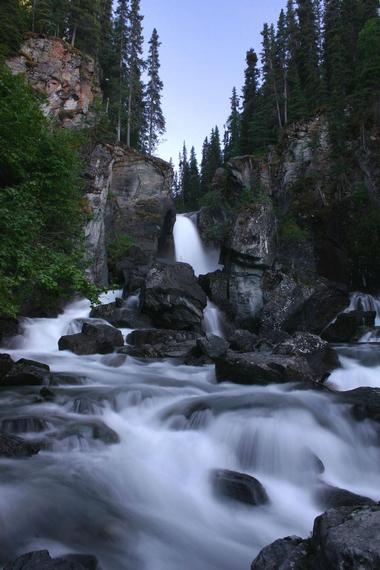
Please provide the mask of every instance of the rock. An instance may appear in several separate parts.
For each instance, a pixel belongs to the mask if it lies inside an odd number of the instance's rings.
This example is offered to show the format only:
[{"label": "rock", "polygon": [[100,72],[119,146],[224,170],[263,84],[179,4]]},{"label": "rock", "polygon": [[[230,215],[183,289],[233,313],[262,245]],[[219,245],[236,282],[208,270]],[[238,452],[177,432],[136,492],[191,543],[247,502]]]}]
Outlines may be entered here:
[{"label": "rock", "polygon": [[19,331],[19,324],[17,320],[9,317],[0,316],[0,341],[1,343],[8,338],[17,335]]},{"label": "rock", "polygon": [[16,362],[5,376],[1,380],[1,385],[9,387],[16,386],[36,386],[46,384],[50,382],[50,369],[47,365],[27,359],[21,359]]},{"label": "rock", "polygon": [[256,384],[285,383],[298,381],[305,382],[316,379],[305,358],[297,356],[287,356],[274,354],[256,353],[237,353],[229,350],[226,356],[216,359],[216,377],[219,382],[226,381],[241,384]]},{"label": "rock", "polygon": [[54,401],[55,397],[55,395],[53,391],[46,387],[42,387],[39,393],[42,398],[47,401]]},{"label": "rock", "polygon": [[325,378],[335,369],[339,368],[340,364],[338,356],[334,349],[330,347],[328,343],[317,336],[310,333],[303,332],[299,332],[276,346],[273,352],[276,354],[305,357],[312,371],[321,378]]},{"label": "rock", "polygon": [[251,566],[251,570],[312,570],[309,564],[310,554],[310,542],[299,537],[293,536],[277,540],[262,550],[254,561]]},{"label": "rock", "polygon": [[340,400],[351,405],[351,409],[352,415],[356,420],[361,421],[368,419],[380,423],[380,388],[375,388],[364,387],[340,393],[339,396]]},{"label": "rock", "polygon": [[32,443],[20,437],[0,432],[0,456],[3,457],[14,458],[29,457],[38,453],[40,449],[40,447],[34,443]]},{"label": "rock", "polygon": [[351,311],[346,313],[342,313],[337,317],[336,321],[329,326],[323,333],[323,338],[330,342],[343,343],[350,342],[356,338],[361,327],[373,327],[375,324],[376,313],[373,311]]},{"label": "rock", "polygon": [[128,335],[127,342],[131,345],[121,349],[121,351],[135,357],[146,358],[178,358],[183,359],[189,356],[195,348],[199,334],[191,331],[178,331],[163,329],[152,329],[148,330],[138,330],[134,331]]},{"label": "rock", "polygon": [[57,37],[46,37],[35,35],[30,35],[20,47],[19,54],[6,62],[13,74],[23,74],[34,91],[45,96],[42,107],[45,114],[59,121],[61,125],[67,128],[82,128],[95,117],[90,106],[101,94],[94,61],[91,57],[81,53],[63,40]]},{"label": "rock", "polygon": [[262,484],[255,478],[249,475],[227,470],[214,470],[211,475],[211,479],[214,491],[219,496],[233,500],[247,505],[256,506],[267,504],[269,501],[267,494]]},{"label": "rock", "polygon": [[348,569],[372,570],[380,567],[380,506],[352,507],[345,507],[329,510],[315,520],[312,540],[315,560],[320,565],[316,566],[325,570]]},{"label": "rock", "polygon": [[207,303],[206,295],[198,284],[197,280],[190,265],[183,263],[169,264],[155,263],[148,275],[142,291],[142,312],[150,317],[156,326],[170,329],[202,331],[203,312]]},{"label": "rock", "polygon": [[45,419],[38,417],[13,417],[9,418],[5,418],[0,420],[0,428],[1,432],[9,433],[13,434],[34,433],[40,433],[44,431],[48,428],[48,423]]},{"label": "rock", "polygon": [[268,203],[258,204],[244,208],[237,217],[226,246],[228,250],[228,254],[232,262],[240,264],[246,267],[262,267],[267,268],[272,266],[275,258],[275,241],[277,224],[275,215],[273,209],[272,202],[268,199]]},{"label": "rock", "polygon": [[0,354],[0,380],[7,374],[9,373],[12,368],[14,364],[14,363],[10,355],[6,354]]},{"label": "rock", "polygon": [[237,329],[228,339],[232,350],[239,352],[254,352],[255,348],[258,341],[258,336],[246,330],[241,329]]},{"label": "rock", "polygon": [[74,335],[69,335],[61,337],[58,344],[60,350],[68,350],[79,355],[102,354],[112,353],[116,348],[124,345],[124,340],[121,331],[111,326],[105,325],[97,325],[86,323],[82,327],[82,332]]},{"label": "rock", "polygon": [[52,559],[46,549],[41,551],[28,553],[23,555],[12,563],[9,563],[4,566],[4,570],[102,570],[96,558],[92,556],[82,555],[67,555],[63,557]]},{"label": "rock", "polygon": [[229,299],[229,276],[226,272],[219,270],[205,275],[198,276],[198,281],[200,285],[212,302],[216,304],[225,314],[231,318],[235,317],[236,312]]},{"label": "rock", "polygon": [[139,328],[148,328],[151,326],[151,322],[148,316],[140,314],[136,311],[132,310],[125,306],[123,300],[120,299],[112,303],[104,305],[99,305],[93,308],[90,314],[90,318],[94,318],[103,319],[115,327],[138,329]]},{"label": "rock", "polygon": [[316,492],[316,499],[322,506],[325,509],[344,507],[371,505],[376,505],[376,502],[369,498],[364,496],[358,495],[347,490],[336,487],[324,483],[319,486]]},{"label": "rock", "polygon": [[211,359],[214,359],[225,355],[229,347],[229,343],[224,339],[216,335],[212,334],[206,334],[206,336],[202,337],[197,340],[197,347],[200,353],[205,355]]}]

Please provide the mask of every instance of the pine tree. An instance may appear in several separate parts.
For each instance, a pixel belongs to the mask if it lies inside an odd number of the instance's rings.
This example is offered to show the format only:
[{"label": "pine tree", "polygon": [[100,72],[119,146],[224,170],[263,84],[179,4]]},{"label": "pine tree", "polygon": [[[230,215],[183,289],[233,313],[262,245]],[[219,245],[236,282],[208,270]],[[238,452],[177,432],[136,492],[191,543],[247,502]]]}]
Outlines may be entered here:
[{"label": "pine tree", "polygon": [[4,55],[5,56],[16,51],[20,45],[24,31],[26,31],[26,14],[17,0],[1,0],[0,5],[0,56]]},{"label": "pine tree", "polygon": [[358,44],[358,57],[356,79],[356,89],[355,94],[357,103],[357,107],[363,119],[372,112],[372,107],[375,102],[379,103],[380,97],[380,18],[377,17],[369,20],[359,35]]},{"label": "pine tree", "polygon": [[321,100],[321,82],[319,66],[319,47],[318,29],[315,10],[315,6],[313,0],[298,0],[298,5],[297,12],[299,24],[298,67],[301,87],[304,93],[305,98],[309,114],[313,114]]},{"label": "pine tree", "polygon": [[360,31],[369,19],[376,18],[379,14],[379,0],[358,0],[359,5],[358,8],[359,21],[359,25]]},{"label": "pine tree", "polygon": [[163,87],[163,83],[160,78],[159,73],[160,66],[159,57],[159,48],[161,44],[159,41],[159,37],[156,29],[154,29],[149,44],[150,46],[148,59],[147,63],[148,81],[146,88],[145,104],[147,128],[147,147],[149,154],[152,154],[156,147],[160,138],[165,131],[166,124],[161,105],[161,94]]},{"label": "pine tree", "polygon": [[254,50],[251,49],[247,52],[246,59],[245,82],[243,88],[240,141],[240,150],[241,154],[249,154],[253,152],[255,144],[251,137],[251,125],[254,120],[256,102],[258,89],[259,73],[257,66],[258,58]]},{"label": "pine tree", "polygon": [[208,156],[209,185],[211,183],[217,169],[222,166],[223,162],[221,147],[220,135],[218,125],[212,130],[210,138],[210,142]]},{"label": "pine tree", "polygon": [[276,47],[274,27],[265,24],[262,33],[263,41],[262,64],[263,68],[262,72],[263,76],[263,87],[265,91],[272,100],[275,114],[276,114],[278,124],[278,128],[282,128],[283,124],[280,106],[280,99],[278,87],[278,72],[276,68]]},{"label": "pine tree", "polygon": [[116,12],[114,37],[118,63],[117,84],[117,94],[116,109],[117,118],[116,122],[117,126],[117,142],[121,142],[124,138],[123,125],[128,120],[127,113],[128,81],[128,76],[127,63],[129,51],[128,9],[128,0],[118,0]]},{"label": "pine tree", "polygon": [[188,167],[187,177],[185,183],[183,196],[185,208],[188,210],[195,210],[199,208],[199,201],[201,193],[200,184],[200,177],[198,165],[194,147],[192,147],[190,153],[190,157]]},{"label": "pine tree", "polygon": [[224,160],[226,161],[230,158],[239,154],[240,150],[240,121],[239,104],[239,100],[236,89],[234,86],[232,93],[232,96],[230,100],[231,104],[231,111],[229,117],[227,121],[225,134],[224,141]]},{"label": "pine tree", "polygon": [[101,0],[100,7],[100,37],[99,60],[99,64],[101,72],[101,85],[104,99],[107,103],[108,108],[113,87],[112,82],[113,75],[117,68],[117,54],[114,43],[113,22],[113,4],[112,0]]},{"label": "pine tree", "polygon": [[190,173],[186,143],[184,141],[182,152],[179,156],[179,184],[180,192],[182,199],[184,205],[185,203],[185,198],[188,194],[188,190]]},{"label": "pine tree", "polygon": [[305,116],[306,105],[304,96],[301,85],[298,68],[299,38],[299,32],[293,0],[288,0],[286,16],[286,33],[287,43],[286,47],[287,67],[287,80],[288,84],[287,103],[287,122],[293,122]]},{"label": "pine tree", "polygon": [[98,57],[100,41],[100,0],[71,0],[68,5],[68,19],[69,37],[71,44],[85,53]]},{"label": "pine tree", "polygon": [[129,16],[129,21],[130,39],[128,47],[128,56],[127,60],[128,76],[128,110],[127,145],[137,149],[142,150],[144,145],[143,134],[146,128],[144,124],[144,88],[142,80],[142,73],[145,67],[145,63],[143,59],[143,33],[142,25],[143,17],[140,13],[140,0],[131,0],[131,6]]},{"label": "pine tree", "polygon": [[202,149],[201,170],[201,193],[206,194],[210,189],[209,184],[210,186],[210,171],[209,164],[210,146],[209,141],[207,136],[203,143]]}]

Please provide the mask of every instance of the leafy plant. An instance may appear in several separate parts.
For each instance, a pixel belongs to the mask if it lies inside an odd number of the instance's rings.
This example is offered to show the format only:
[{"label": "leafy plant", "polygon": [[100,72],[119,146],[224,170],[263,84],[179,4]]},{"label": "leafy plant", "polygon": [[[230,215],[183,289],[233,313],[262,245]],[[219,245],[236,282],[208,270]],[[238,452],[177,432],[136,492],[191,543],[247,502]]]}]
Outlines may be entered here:
[{"label": "leafy plant", "polygon": [[133,239],[127,234],[121,234],[116,237],[108,246],[107,250],[108,256],[109,261],[114,264],[121,260],[127,255],[134,243]]}]

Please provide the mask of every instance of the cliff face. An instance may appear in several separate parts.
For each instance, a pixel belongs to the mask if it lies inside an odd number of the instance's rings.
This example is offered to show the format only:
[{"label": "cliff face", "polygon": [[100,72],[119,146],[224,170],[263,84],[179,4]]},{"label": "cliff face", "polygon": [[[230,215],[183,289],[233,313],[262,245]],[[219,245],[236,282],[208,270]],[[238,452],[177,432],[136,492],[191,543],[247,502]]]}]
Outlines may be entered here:
[{"label": "cliff face", "polygon": [[[157,255],[169,251],[171,244],[172,229],[175,219],[174,206],[169,194],[173,175],[171,166],[162,160],[142,155],[133,150],[113,145],[99,145],[93,149],[87,160],[85,176],[86,182],[84,201],[87,218],[85,229],[86,256],[89,262],[88,277],[99,286],[106,286],[112,281],[126,282],[133,290],[140,286]],[[56,120],[59,125],[65,128],[82,128],[91,123],[92,115],[91,106],[101,95],[96,67],[92,58],[83,54],[59,38],[30,35],[22,45],[18,55],[6,62],[13,74],[24,74],[31,87],[45,97],[42,103],[43,113]]]},{"label": "cliff face", "polygon": [[162,160],[141,155],[135,151],[112,145],[104,146],[99,145],[94,150],[91,157],[88,176],[89,182],[86,193],[89,218],[85,231],[87,256],[92,261],[89,271],[90,278],[99,285],[107,285],[109,281],[108,268],[111,264],[112,279],[125,281],[130,290],[139,288],[154,259],[161,253],[165,254],[170,247],[175,216],[175,209],[169,193],[173,174],[171,166]]},{"label": "cliff face", "polygon": [[42,106],[44,113],[48,116],[55,118],[63,126],[67,128],[75,128],[82,127],[91,117],[91,105],[101,94],[94,61],[92,58],[83,54],[59,38],[47,37],[32,35],[21,46],[19,54],[7,61],[8,66],[14,74],[24,74],[31,87],[39,93],[46,96],[46,100]]}]

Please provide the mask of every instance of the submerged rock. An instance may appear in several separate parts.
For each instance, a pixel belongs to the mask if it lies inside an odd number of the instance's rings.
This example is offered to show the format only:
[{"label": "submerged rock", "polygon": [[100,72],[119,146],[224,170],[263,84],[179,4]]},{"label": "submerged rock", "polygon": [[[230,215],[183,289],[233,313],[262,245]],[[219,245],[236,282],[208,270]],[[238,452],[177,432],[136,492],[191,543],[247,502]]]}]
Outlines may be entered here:
[{"label": "submerged rock", "polygon": [[124,345],[124,340],[121,331],[109,325],[104,325],[85,323],[82,328],[82,332],[77,334],[64,336],[60,338],[58,345],[60,350],[68,350],[78,355],[103,354],[107,354],[113,352],[116,348]]},{"label": "submerged rock", "polygon": [[28,441],[20,437],[0,432],[0,456],[2,457],[15,458],[28,457],[36,454],[40,451],[40,447],[36,444]]},{"label": "submerged rock", "polygon": [[376,311],[351,311],[349,312],[340,314],[337,318],[323,333],[323,338],[330,342],[343,343],[353,341],[358,336],[359,332],[362,327],[372,327],[375,325]]},{"label": "submerged rock", "polygon": [[214,470],[211,475],[211,479],[214,491],[218,495],[247,505],[256,506],[267,504],[269,501],[267,494],[262,484],[255,478],[246,474],[244,474],[228,470]]},{"label": "submerged rock", "polygon": [[48,551],[46,549],[41,551],[33,552],[23,555],[13,562],[5,565],[3,570],[103,570],[95,557],[88,555],[67,555],[63,557],[52,559]]},{"label": "submerged rock", "polygon": [[142,291],[142,311],[150,317],[156,326],[170,329],[200,331],[202,330],[203,311],[207,303],[207,297],[199,285],[190,265],[183,263],[169,264],[155,263],[148,275]]}]

